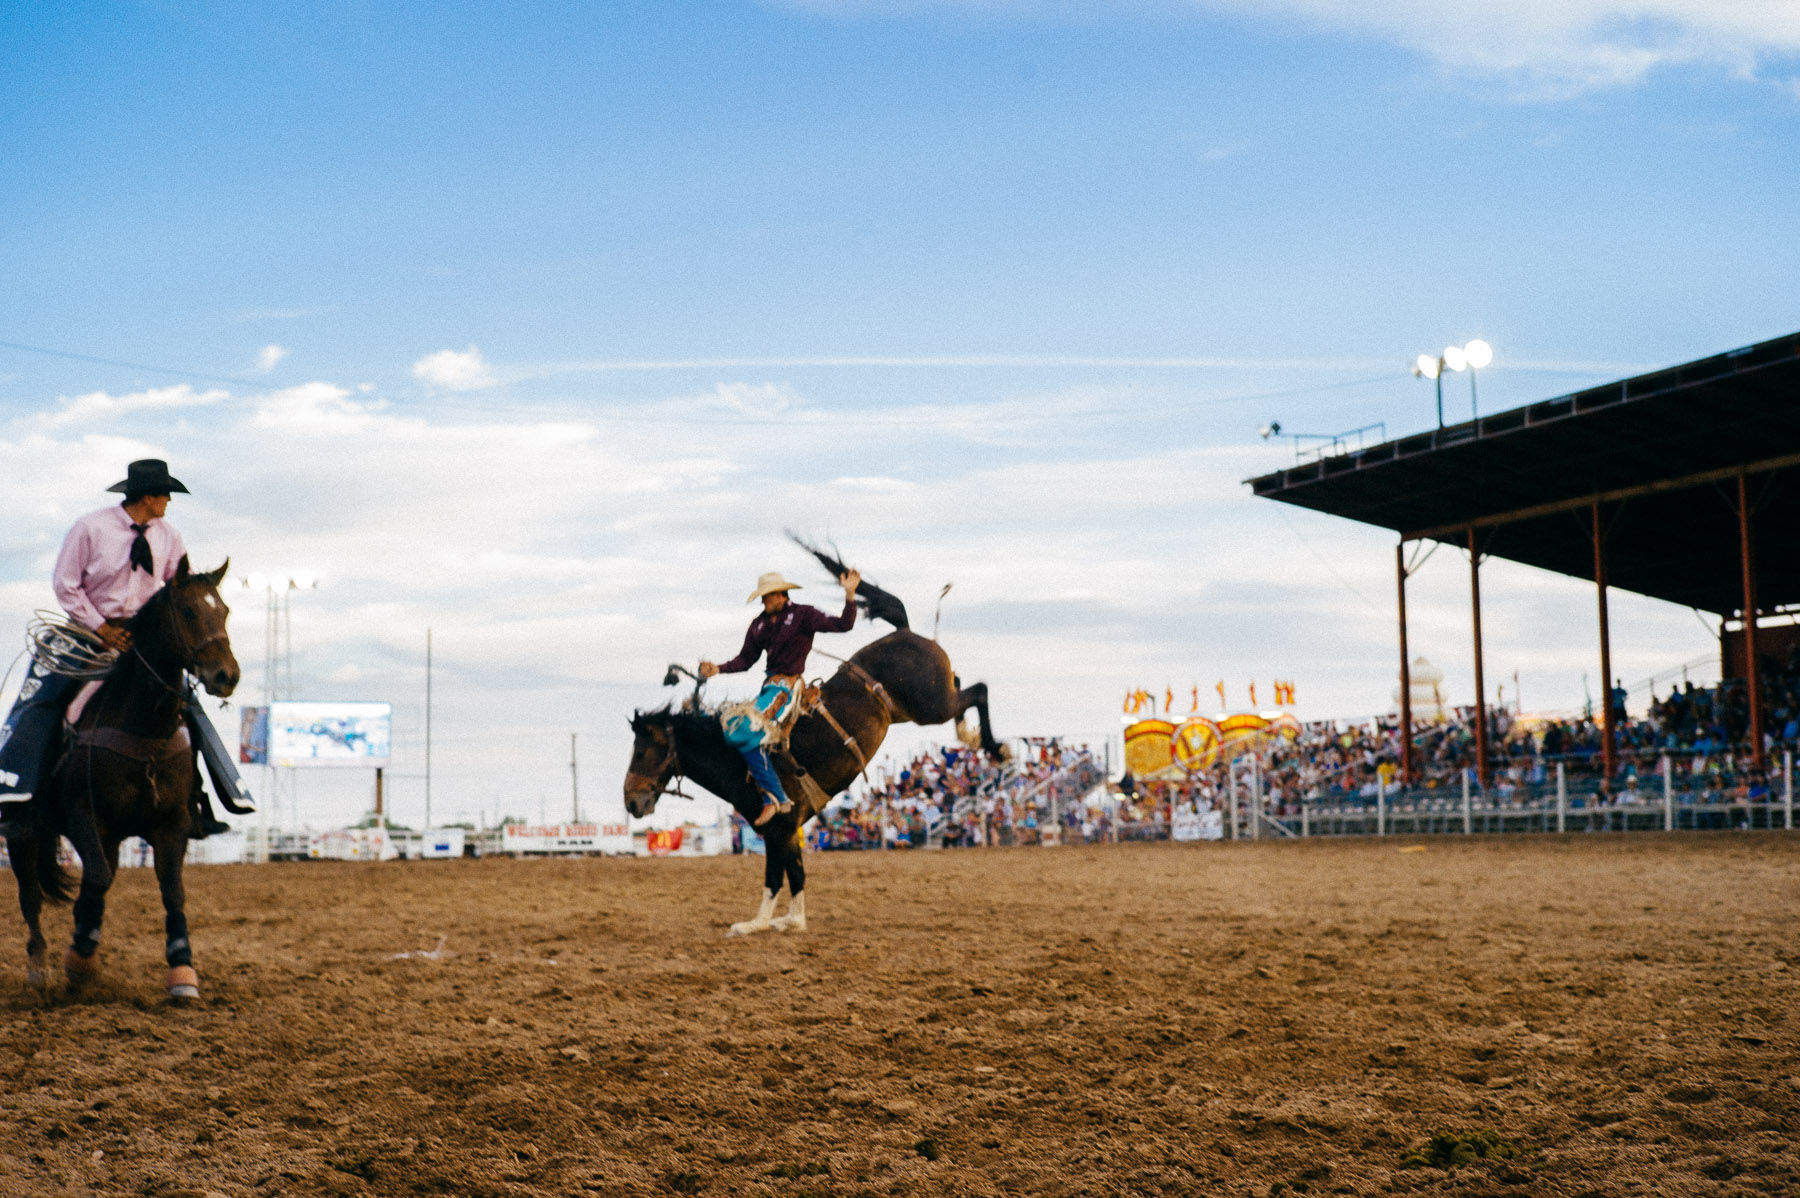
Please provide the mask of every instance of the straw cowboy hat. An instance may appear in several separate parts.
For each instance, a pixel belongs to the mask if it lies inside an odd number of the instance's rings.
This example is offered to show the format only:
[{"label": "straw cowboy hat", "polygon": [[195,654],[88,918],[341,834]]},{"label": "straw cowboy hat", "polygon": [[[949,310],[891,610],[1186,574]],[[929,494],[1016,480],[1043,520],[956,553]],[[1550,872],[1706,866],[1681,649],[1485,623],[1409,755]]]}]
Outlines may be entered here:
[{"label": "straw cowboy hat", "polygon": [[769,594],[803,588],[798,584],[787,581],[778,571],[762,574],[757,581],[756,588],[746,602],[754,603]]}]

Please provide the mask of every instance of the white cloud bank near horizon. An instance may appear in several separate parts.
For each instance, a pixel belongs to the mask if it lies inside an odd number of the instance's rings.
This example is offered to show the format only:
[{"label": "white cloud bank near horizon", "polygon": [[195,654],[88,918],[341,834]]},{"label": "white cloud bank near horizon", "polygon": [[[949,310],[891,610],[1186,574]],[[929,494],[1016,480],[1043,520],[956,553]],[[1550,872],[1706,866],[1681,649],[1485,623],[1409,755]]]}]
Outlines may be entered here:
[{"label": "white cloud bank near horizon", "polygon": [[1099,4],[1075,5],[1047,0],[779,0],[787,6],[840,15],[880,16],[934,9],[963,9],[987,15],[1057,16],[1184,11],[1301,23],[1307,27],[1376,38],[1416,53],[1453,76],[1499,85],[1514,99],[1559,100],[1592,91],[1635,84],[1658,69],[1702,66],[1749,79],[1767,74],[1779,87],[1800,92],[1800,6],[1789,0],[1101,0]]},{"label": "white cloud bank near horizon", "polygon": [[[170,510],[201,568],[231,556],[234,577],[309,570],[322,586],[291,597],[296,680],[302,697],[384,699],[396,704],[396,758],[389,785],[398,819],[420,817],[424,636],[431,628],[435,651],[434,812],[440,819],[567,810],[567,733],[580,733],[588,811],[617,811],[631,708],[663,701],[663,666],[732,653],[753,610],[741,602],[756,574],[778,568],[808,584],[799,597],[831,608],[836,588],[780,534],[786,525],[837,543],[868,576],[906,599],[916,626],[929,629],[937,589],[953,581],[942,636],[963,679],[988,681],[1000,734],[1063,734],[1095,742],[1115,732],[1125,690],[1227,683],[1239,703],[1249,681],[1294,678],[1305,718],[1361,716],[1386,707],[1393,687],[1392,542],[1387,534],[1253,499],[1240,480],[1280,463],[1268,445],[1182,445],[1063,419],[1116,406],[1120,396],[1090,389],[885,411],[883,422],[837,423],[780,380],[721,378],[712,389],[616,414],[590,401],[551,415],[400,405],[323,379],[266,392],[58,401],[0,427],[0,468],[21,482],[0,522],[0,632],[50,603],[49,568],[70,520],[111,500],[104,490],[134,457],[163,456],[193,491]],[[1509,688],[1518,669],[1533,708],[1574,707],[1593,652],[1591,587],[1497,562],[1483,574],[1490,677]],[[1453,695],[1468,691],[1466,565],[1441,552],[1409,589],[1414,647],[1444,666]],[[1699,655],[1707,636],[1689,613],[1621,595],[1614,605],[1617,671],[1629,682]],[[313,773],[301,781],[301,816],[319,825],[355,818],[367,805],[367,779]],[[263,596],[228,589],[246,704],[261,700]],[[842,656],[880,632],[862,626],[818,646]],[[948,738],[948,729],[897,730],[895,748]]]}]

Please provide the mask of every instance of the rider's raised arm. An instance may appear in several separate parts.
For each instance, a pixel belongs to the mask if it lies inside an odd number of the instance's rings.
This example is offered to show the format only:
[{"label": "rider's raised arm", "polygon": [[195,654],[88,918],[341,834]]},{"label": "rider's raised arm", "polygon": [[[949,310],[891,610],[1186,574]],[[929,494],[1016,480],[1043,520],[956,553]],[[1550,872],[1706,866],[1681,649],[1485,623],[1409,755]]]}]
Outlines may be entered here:
[{"label": "rider's raised arm", "polygon": [[853,593],[847,593],[843,610],[840,615],[833,617],[815,609],[807,609],[814,613],[810,621],[813,631],[838,633],[848,631],[853,628],[856,617],[856,607]]},{"label": "rider's raised arm", "polygon": [[763,647],[759,642],[757,635],[757,626],[754,622],[747,632],[743,645],[738,654],[729,661],[719,664],[717,668],[720,673],[734,673],[747,671],[760,657]]},{"label": "rider's raised arm", "polygon": [[60,605],[74,621],[90,629],[98,629],[106,620],[94,606],[83,588],[85,570],[92,556],[91,533],[85,520],[76,523],[66,536],[53,570],[53,590]]}]

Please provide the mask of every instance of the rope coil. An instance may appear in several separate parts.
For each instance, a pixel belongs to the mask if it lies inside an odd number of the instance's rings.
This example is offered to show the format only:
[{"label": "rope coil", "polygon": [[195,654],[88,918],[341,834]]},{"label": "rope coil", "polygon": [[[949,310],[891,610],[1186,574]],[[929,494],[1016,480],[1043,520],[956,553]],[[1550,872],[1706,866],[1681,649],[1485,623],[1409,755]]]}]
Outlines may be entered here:
[{"label": "rope coil", "polygon": [[104,677],[117,659],[118,652],[105,644],[95,632],[70,622],[58,613],[38,609],[27,627],[28,652],[41,670],[64,677],[82,680],[92,680]]}]

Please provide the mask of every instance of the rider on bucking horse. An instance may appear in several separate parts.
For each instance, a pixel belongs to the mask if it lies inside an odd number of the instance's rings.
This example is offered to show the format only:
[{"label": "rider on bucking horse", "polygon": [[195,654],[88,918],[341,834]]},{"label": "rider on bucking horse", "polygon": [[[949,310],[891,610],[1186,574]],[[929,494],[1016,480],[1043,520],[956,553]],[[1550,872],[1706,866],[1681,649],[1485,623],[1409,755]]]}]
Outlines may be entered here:
[{"label": "rider on bucking horse", "polygon": [[[181,534],[164,518],[172,493],[190,493],[160,459],[144,459],[130,463],[127,478],[107,489],[124,495],[122,502],[81,516],[67,533],[53,571],[53,590],[70,620],[94,633],[111,651],[127,652],[132,644],[126,624],[175,574],[187,555]],[[29,823],[25,809],[56,760],[64,714],[83,685],[82,680],[59,674],[34,661],[0,732],[0,835],[22,833]],[[193,839],[229,829],[214,815],[195,769]],[[203,741],[193,721],[206,719],[196,704],[187,713],[196,747]]]},{"label": "rider on bucking horse", "polygon": [[740,653],[722,665],[703,660],[697,670],[702,680],[723,673],[745,672],[766,652],[768,674],[754,701],[727,706],[722,718],[726,736],[745,759],[752,779],[765,799],[754,826],[762,827],[778,813],[792,810],[792,805],[770,760],[767,747],[797,715],[807,658],[816,632],[849,632],[856,620],[855,594],[862,578],[857,570],[850,570],[838,578],[846,595],[842,613],[834,617],[812,606],[791,602],[787,592],[801,588],[775,572],[762,575],[747,602],[762,601],[764,611],[751,622]]}]

